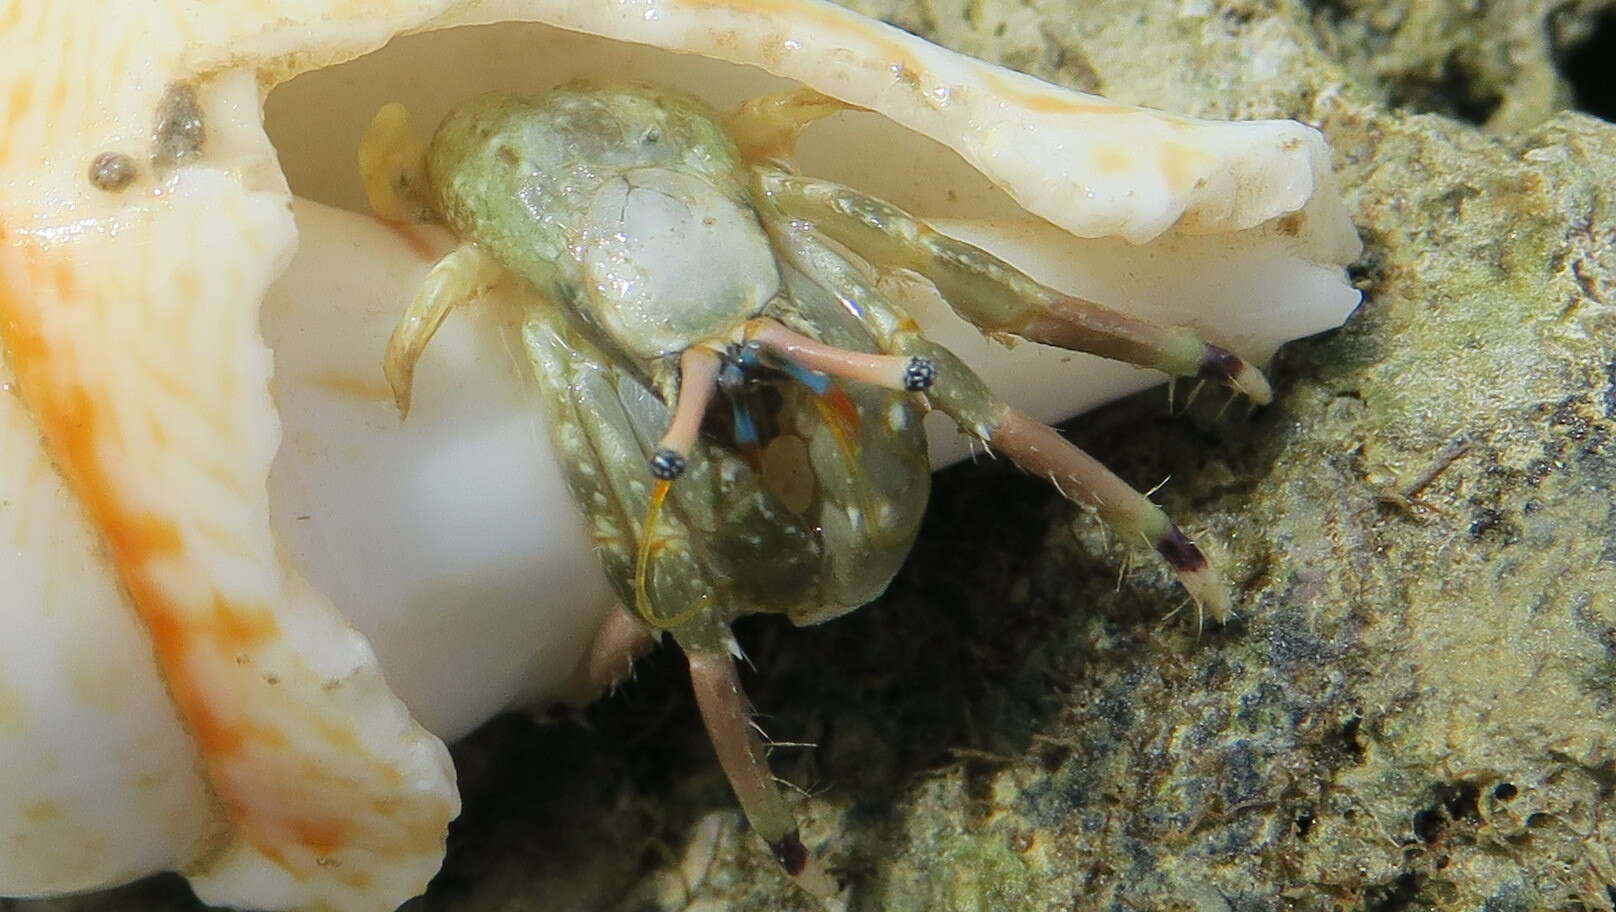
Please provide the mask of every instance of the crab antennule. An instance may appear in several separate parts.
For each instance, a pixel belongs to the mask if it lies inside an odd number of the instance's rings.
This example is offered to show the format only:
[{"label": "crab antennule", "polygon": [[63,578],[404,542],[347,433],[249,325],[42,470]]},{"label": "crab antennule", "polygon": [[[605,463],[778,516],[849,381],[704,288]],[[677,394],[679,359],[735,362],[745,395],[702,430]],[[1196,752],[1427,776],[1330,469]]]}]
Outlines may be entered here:
[{"label": "crab antennule", "polygon": [[819,897],[835,896],[836,885],[802,843],[795,818],[775,783],[767,762],[766,749],[751,718],[752,709],[740,683],[732,657],[722,652],[686,649],[692,684],[703,721],[722,767],[753,829],[763,838],[783,868],[801,888]]},{"label": "crab antennule", "polygon": [[922,356],[887,355],[871,354],[830,346],[793,331],[776,321],[767,318],[750,321],[745,329],[748,342],[756,342],[781,359],[807,369],[845,379],[868,383],[897,391],[922,392],[930,388],[936,379],[936,365],[929,359]]},{"label": "crab antennule", "polygon": [[761,473],[763,464],[759,433],[750,409],[746,403],[738,399],[732,402],[732,410],[735,444],[742,457],[754,471]]},{"label": "crab antennule", "polygon": [[703,418],[715,392],[720,372],[721,360],[715,352],[704,347],[692,347],[682,352],[680,368],[680,392],[671,424],[650,458],[651,471],[659,480],[672,481],[683,473],[690,453],[695,444]]},{"label": "crab antennule", "polygon": [[1044,286],[1003,260],[975,246],[941,234],[903,210],[839,184],[765,168],[757,168],[760,185],[786,215],[813,222],[822,233],[886,269],[912,269],[930,280],[953,310],[985,332],[1005,332],[1035,341],[1157,369],[1170,375],[1212,379],[1247,395],[1257,404],[1267,404],[1272,395],[1260,371],[1226,349],[1205,342],[1193,329],[1140,319]]}]

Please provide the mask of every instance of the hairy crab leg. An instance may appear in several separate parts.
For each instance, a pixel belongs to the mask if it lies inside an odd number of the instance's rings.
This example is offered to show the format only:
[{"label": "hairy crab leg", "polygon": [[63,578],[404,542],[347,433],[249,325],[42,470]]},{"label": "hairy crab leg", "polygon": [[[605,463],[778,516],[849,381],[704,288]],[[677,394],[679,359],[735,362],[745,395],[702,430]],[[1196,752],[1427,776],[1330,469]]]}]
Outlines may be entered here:
[{"label": "hairy crab leg", "polygon": [[[728,648],[733,642],[724,623],[715,609],[714,595],[683,567],[692,559],[685,525],[672,515],[641,525],[638,563],[661,562],[656,580],[637,579],[635,596],[672,604],[672,616],[691,620],[673,631],[688,658],[694,692],[715,752],[748,818],[784,868],[803,889],[818,896],[834,896],[837,885],[801,843],[794,816],[775,783]],[[671,481],[657,480],[650,493],[625,453],[642,451],[631,420],[621,406],[618,369],[579,332],[572,317],[557,307],[532,309],[524,333],[525,343],[562,423],[558,439],[569,455],[581,499],[595,504],[588,514],[598,530],[603,559],[620,573],[631,558],[628,516],[659,514]],[[593,680],[608,685],[627,668],[633,654],[652,641],[651,629],[673,627],[652,611],[619,607],[597,637],[589,666]],[[695,383],[707,386],[706,357],[689,358],[686,352],[680,363],[696,369]],[[697,408],[686,404],[692,378],[684,375],[678,411]]]},{"label": "hairy crab leg", "polygon": [[696,700],[716,754],[752,827],[763,838],[785,871],[808,893],[827,898],[838,892],[833,881],[802,843],[795,817],[775,784],[767,760],[766,748],[751,718],[752,708],[740,684],[732,657],[724,652],[689,647],[685,648]]},{"label": "hairy crab leg", "polygon": [[1194,600],[1217,621],[1225,620],[1231,607],[1226,584],[1198,548],[1161,509],[1053,429],[1014,410],[992,393],[978,376],[948,350],[926,338],[911,318],[867,283],[857,269],[805,225],[789,219],[767,220],[767,226],[788,261],[840,300],[849,312],[859,314],[885,351],[931,359],[937,368],[936,382],[927,393],[928,399],[963,429],[1002,452],[1023,467],[1051,480],[1066,498],[1095,509],[1105,523],[1128,538],[1141,537],[1165,559]]},{"label": "hairy crab leg", "polygon": [[[1115,528],[1137,532],[1168,562],[1194,600],[1216,620],[1225,620],[1231,608],[1227,588],[1201,551],[1148,497],[1129,486],[1093,457],[1064,438],[1055,429],[1007,406],[992,431],[988,441],[1026,470],[1050,479],[1067,499],[1093,506],[1104,520]],[[949,413],[947,404],[938,406]]]},{"label": "hairy crab leg", "polygon": [[[639,461],[627,458],[628,453],[643,453],[632,420],[622,406],[619,369],[587,340],[572,318],[559,308],[534,308],[524,328],[524,340],[558,423],[556,440],[565,455],[579,499],[592,505],[588,513],[601,556],[614,578],[628,578],[635,537],[629,518],[652,510]],[[765,749],[751,722],[751,709],[725,647],[733,642],[718,616],[679,605],[712,607],[712,596],[685,567],[692,555],[689,547],[663,547],[650,556],[664,572],[654,579],[658,601],[674,601],[673,612],[698,618],[691,628],[674,632],[689,659],[693,689],[714,750],[748,818],[785,869],[802,888],[821,897],[834,895],[837,887],[801,843],[796,824],[768,769]],[[590,677],[595,686],[610,687],[630,668],[634,656],[654,641],[650,620],[619,605],[597,635],[589,660]],[[656,531],[642,525],[637,535],[644,542],[656,537],[675,543],[689,539],[688,532],[676,516],[667,516]],[[658,481],[664,493],[669,482]]]},{"label": "hairy crab leg", "polygon": [[901,209],[833,182],[804,177],[767,167],[754,168],[761,189],[785,215],[810,221],[823,233],[881,267],[910,269],[928,278],[958,314],[987,333],[1006,333],[1036,341],[1156,369],[1173,376],[1196,377],[1222,383],[1262,405],[1271,400],[1271,389],[1260,371],[1225,348],[1206,342],[1191,328],[1161,324],[1120,313],[1044,286],[992,254],[939,233]]},{"label": "hairy crab leg", "polygon": [[657,642],[656,637],[621,603],[617,603],[607,614],[592,639],[585,666],[589,700],[606,693],[630,676],[635,662],[651,650]]}]

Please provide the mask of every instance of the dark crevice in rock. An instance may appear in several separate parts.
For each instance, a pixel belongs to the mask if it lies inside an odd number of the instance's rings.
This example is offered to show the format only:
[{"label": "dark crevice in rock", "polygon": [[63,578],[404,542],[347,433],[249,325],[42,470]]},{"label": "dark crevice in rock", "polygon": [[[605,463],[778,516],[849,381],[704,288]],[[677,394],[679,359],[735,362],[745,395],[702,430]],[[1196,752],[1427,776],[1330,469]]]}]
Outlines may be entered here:
[{"label": "dark crevice in rock", "polygon": [[1366,749],[1361,731],[1363,718],[1355,713],[1339,726],[1326,741],[1326,745],[1337,749],[1347,765],[1361,765],[1366,757]]},{"label": "dark crevice in rock", "polygon": [[1364,892],[1364,912],[1407,912],[1421,907],[1418,902],[1419,892],[1419,877],[1411,872],[1402,875],[1390,883],[1371,887]]},{"label": "dark crevice in rock", "polygon": [[1479,786],[1471,781],[1440,785],[1436,791],[1436,801],[1430,806],[1416,813],[1413,818],[1414,833],[1419,840],[1428,844],[1438,843],[1444,838],[1452,824],[1464,822],[1472,823],[1479,822]]},{"label": "dark crevice in rock", "polygon": [[1486,123],[1504,100],[1496,86],[1490,82],[1456,49],[1444,59],[1433,73],[1406,73],[1392,79],[1386,87],[1391,101],[1396,106],[1420,113],[1443,114],[1477,126]]},{"label": "dark crevice in rock", "polygon": [[1298,840],[1306,840],[1311,831],[1316,818],[1312,812],[1308,811],[1304,811],[1295,817],[1295,835]]},{"label": "dark crevice in rock", "polygon": [[1415,814],[1413,820],[1413,826],[1416,837],[1425,843],[1435,843],[1440,838],[1445,827],[1446,822],[1440,811],[1436,809],[1425,809]]},{"label": "dark crevice in rock", "polygon": [[1608,121],[1616,121],[1616,12],[1609,12],[1602,16],[1587,39],[1568,49],[1563,58],[1562,69],[1565,77],[1571,85],[1577,109]]}]

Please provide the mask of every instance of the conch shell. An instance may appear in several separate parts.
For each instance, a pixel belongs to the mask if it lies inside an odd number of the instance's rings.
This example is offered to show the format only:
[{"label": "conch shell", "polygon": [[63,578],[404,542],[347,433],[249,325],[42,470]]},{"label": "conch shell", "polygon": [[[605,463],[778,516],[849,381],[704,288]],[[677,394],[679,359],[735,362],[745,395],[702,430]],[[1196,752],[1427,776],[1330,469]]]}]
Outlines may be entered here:
[{"label": "conch shell", "polygon": [[[1295,122],[1208,123],[1119,106],[962,57],[816,0],[212,0],[133,0],[112,4],[0,1],[0,653],[0,895],[86,890],[162,870],[181,870],[205,902],[255,908],[390,909],[425,888],[459,804],[447,751],[410,713],[452,737],[512,700],[543,701],[575,693],[577,665],[606,594],[591,568],[574,584],[554,577],[591,564],[553,475],[511,500],[541,519],[494,541],[496,556],[455,557],[442,508],[407,509],[411,492],[343,500],[372,458],[397,469],[395,480],[444,476],[432,444],[465,439],[452,424],[462,406],[522,400],[487,343],[497,328],[470,320],[462,360],[505,393],[490,401],[471,378],[408,440],[364,391],[379,385],[379,346],[366,352],[371,323],[386,328],[439,239],[293,200],[290,188],[357,209],[351,150],[374,107],[401,96],[428,119],[465,94],[496,85],[531,89],[586,71],[661,80],[724,104],[792,80],[881,114],[849,115],[806,140],[806,167],[890,198],[1076,294],[1192,322],[1259,359],[1285,339],[1335,325],[1357,301],[1339,270],[1359,249],[1331,183],[1322,137]],[[1028,409],[1053,418],[1152,381],[1127,367],[1092,375],[1026,345],[991,376],[1043,371]],[[493,597],[459,597],[444,566],[484,567],[531,550],[553,576]],[[431,591],[386,585],[389,571],[332,554],[371,509],[388,518],[368,554],[423,566]],[[372,52],[401,35],[398,46],[350,65],[369,82],[309,75],[270,99],[279,151],[264,127],[264,99],[277,84]],[[938,331],[975,360],[987,347],[956,328]],[[524,417],[508,438],[538,448],[543,440]],[[514,19],[539,25],[439,31]]]}]

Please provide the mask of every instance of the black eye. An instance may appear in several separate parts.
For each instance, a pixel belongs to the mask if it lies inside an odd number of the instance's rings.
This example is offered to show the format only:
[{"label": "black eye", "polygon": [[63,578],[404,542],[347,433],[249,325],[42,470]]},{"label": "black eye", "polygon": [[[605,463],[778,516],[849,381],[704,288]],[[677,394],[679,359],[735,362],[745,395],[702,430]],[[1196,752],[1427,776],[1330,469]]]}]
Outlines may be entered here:
[{"label": "black eye", "polygon": [[662,135],[660,130],[656,128],[652,128],[642,135],[641,142],[645,145],[652,145],[656,143],[660,140]]}]

